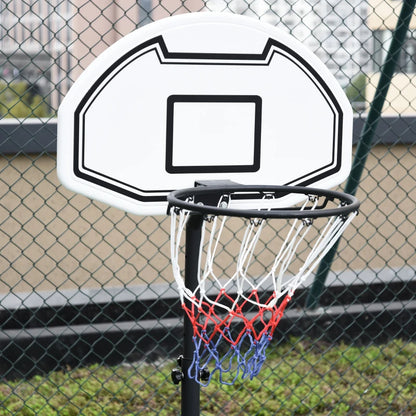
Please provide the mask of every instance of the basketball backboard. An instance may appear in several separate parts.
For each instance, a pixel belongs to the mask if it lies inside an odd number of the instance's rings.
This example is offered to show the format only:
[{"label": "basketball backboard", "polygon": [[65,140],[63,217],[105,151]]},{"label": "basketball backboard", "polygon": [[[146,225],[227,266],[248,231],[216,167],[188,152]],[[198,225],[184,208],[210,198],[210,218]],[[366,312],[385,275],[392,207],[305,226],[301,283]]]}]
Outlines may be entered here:
[{"label": "basketball backboard", "polygon": [[231,180],[241,184],[284,185],[300,185],[330,188],[344,181],[350,172],[352,137],[352,110],[344,92],[324,64],[299,41],[272,26],[254,19],[231,14],[191,13],[158,21],[132,32],[107,49],[82,73],[65,98],[58,111],[58,174],[62,183],[70,189],[130,212],[142,215],[166,214],[166,195],[173,190],[194,186],[195,181],[214,180]]}]

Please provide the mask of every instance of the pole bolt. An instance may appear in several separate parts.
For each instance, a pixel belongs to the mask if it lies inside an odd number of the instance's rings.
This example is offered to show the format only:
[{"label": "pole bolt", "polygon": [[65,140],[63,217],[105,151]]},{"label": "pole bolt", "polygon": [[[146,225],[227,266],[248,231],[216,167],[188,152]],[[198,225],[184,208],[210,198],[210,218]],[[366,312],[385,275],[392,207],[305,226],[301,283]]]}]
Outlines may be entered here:
[{"label": "pole bolt", "polygon": [[172,370],[171,375],[172,382],[176,385],[180,383],[184,378],[184,376],[182,372],[179,368],[176,368]]},{"label": "pole bolt", "polygon": [[200,371],[200,380],[203,381],[208,381],[210,376],[210,371],[207,369],[205,368]]}]

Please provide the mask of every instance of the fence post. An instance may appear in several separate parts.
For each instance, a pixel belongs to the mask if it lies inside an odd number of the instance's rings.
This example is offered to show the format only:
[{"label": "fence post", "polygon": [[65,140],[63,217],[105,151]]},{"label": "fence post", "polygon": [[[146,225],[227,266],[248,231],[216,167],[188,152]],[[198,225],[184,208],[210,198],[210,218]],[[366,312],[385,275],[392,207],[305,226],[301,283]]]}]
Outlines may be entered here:
[{"label": "fence post", "polygon": [[[345,187],[345,192],[355,196],[360,181],[367,157],[371,149],[371,145],[391,81],[409,26],[414,11],[416,0],[404,0],[403,4],[387,55],[381,71],[381,74],[371,106],[359,140],[351,171]],[[306,309],[314,309],[318,306],[320,298],[324,290],[325,282],[338,247],[338,241],[322,260],[319,266],[316,276],[307,296],[306,303]]]}]

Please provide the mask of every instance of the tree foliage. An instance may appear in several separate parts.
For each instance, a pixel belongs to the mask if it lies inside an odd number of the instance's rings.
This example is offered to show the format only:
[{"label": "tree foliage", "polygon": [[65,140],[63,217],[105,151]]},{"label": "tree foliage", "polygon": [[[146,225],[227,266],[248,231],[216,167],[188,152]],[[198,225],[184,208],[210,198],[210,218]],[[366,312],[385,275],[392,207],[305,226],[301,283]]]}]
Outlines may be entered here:
[{"label": "tree foliage", "polygon": [[13,82],[9,83],[0,80],[0,118],[11,118],[46,117],[50,114],[49,107],[42,96],[39,94],[39,90],[35,85],[31,85],[24,81]]}]

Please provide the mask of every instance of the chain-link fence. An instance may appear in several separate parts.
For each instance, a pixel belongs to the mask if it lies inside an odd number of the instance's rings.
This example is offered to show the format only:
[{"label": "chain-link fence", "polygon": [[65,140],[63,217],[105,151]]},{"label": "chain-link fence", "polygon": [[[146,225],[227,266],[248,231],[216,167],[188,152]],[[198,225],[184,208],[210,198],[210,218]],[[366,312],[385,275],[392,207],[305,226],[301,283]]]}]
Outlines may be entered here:
[{"label": "chain-link fence", "polygon": [[[124,35],[145,24],[174,14],[205,11],[237,13],[266,21],[290,33],[307,45],[329,68],[349,96],[354,109],[354,141],[360,142],[403,3],[396,0],[165,0],[92,0],[0,0],[0,301],[1,330],[0,335],[0,415],[63,414],[178,414],[178,388],[171,383],[169,369],[182,351],[182,315],[170,267],[169,246],[170,230],[169,217],[137,217],[77,195],[60,186],[56,174],[56,110],[69,88],[94,57]],[[276,342],[265,365],[263,378],[228,387],[216,385],[205,390],[201,399],[202,414],[262,415],[275,414],[367,414],[416,415],[416,348],[412,341],[415,337],[416,195],[416,17],[410,22],[377,126],[362,160],[365,165],[356,190],[362,205],[359,215],[342,238],[328,275],[324,275],[325,289],[308,302],[309,285],[303,288],[279,325]]]}]

